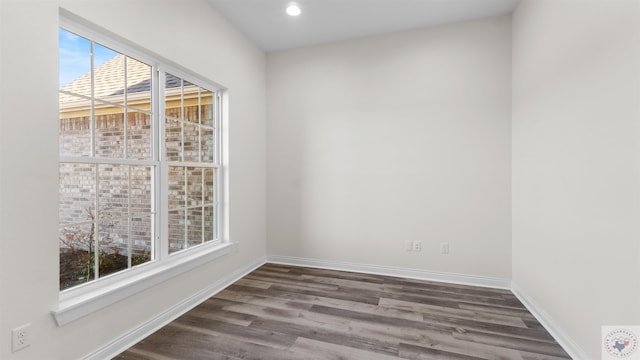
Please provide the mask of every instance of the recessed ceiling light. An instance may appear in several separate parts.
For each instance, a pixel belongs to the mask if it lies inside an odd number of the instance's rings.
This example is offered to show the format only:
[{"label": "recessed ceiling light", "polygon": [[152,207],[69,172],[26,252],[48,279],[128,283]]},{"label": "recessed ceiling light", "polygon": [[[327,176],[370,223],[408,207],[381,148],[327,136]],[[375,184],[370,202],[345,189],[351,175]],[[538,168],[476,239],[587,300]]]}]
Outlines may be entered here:
[{"label": "recessed ceiling light", "polygon": [[301,14],[301,10],[299,6],[298,5],[294,3],[290,3],[288,7],[286,9],[287,14],[291,16],[297,16]]}]

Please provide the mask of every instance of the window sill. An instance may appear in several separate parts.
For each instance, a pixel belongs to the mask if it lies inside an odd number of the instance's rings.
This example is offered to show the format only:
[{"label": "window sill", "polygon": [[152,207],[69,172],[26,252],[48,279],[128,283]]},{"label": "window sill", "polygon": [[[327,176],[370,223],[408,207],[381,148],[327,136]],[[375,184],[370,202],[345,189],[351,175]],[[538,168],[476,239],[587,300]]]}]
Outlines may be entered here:
[{"label": "window sill", "polygon": [[234,245],[230,243],[223,243],[191,253],[176,254],[175,258],[171,258],[151,265],[147,270],[126,277],[120,281],[97,286],[88,291],[77,294],[61,294],[58,309],[51,312],[58,326],[62,326],[110,305],[192,269],[224,255],[231,253]]}]

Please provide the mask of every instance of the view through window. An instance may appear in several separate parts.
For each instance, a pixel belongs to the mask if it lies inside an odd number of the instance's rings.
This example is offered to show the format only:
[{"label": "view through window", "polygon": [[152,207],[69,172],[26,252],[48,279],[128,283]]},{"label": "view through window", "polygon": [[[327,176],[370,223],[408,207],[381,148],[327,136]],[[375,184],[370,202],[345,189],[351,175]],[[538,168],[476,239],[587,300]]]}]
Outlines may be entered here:
[{"label": "view through window", "polygon": [[[218,239],[219,115],[217,92],[168,73],[158,71],[156,66],[114,50],[64,29],[60,29],[59,150],[59,203],[60,291],[151,262],[161,261],[173,253]],[[166,224],[159,223],[163,212],[168,220]]]}]

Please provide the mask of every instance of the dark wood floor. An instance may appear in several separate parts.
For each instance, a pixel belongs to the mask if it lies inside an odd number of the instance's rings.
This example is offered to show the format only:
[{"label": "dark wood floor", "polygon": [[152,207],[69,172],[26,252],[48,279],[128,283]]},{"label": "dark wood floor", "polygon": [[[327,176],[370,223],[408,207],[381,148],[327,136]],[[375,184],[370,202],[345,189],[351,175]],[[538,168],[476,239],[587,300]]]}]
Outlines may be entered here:
[{"label": "dark wood floor", "polygon": [[336,271],[270,264],[266,264],[121,354],[116,359],[146,360],[179,359],[279,360],[296,359],[359,359],[366,360],[389,359],[506,359],[513,360],[566,359],[570,358],[511,292],[503,290]]}]

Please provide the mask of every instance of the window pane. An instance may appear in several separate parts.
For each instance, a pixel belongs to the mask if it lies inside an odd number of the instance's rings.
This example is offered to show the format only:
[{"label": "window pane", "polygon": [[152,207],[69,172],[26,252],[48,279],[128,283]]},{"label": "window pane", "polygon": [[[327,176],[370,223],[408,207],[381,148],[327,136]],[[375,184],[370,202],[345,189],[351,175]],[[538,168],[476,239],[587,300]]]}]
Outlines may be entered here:
[{"label": "window pane", "polygon": [[215,151],[214,130],[202,127],[202,137],[201,141],[202,145],[201,160],[203,162],[210,163],[214,163]]},{"label": "window pane", "polygon": [[220,235],[219,234],[219,224],[218,220],[219,214],[220,205],[216,203],[213,207],[213,233],[214,239],[219,239]]},{"label": "window pane", "polygon": [[169,252],[172,253],[181,250],[185,248],[185,210],[175,210],[173,211],[169,211],[168,218],[169,244]]},{"label": "window pane", "polygon": [[173,118],[177,120],[183,120],[182,111],[182,80],[177,77],[167,73],[165,79],[165,92],[164,96],[165,106],[165,116]]},{"label": "window pane", "polygon": [[[171,89],[175,90],[170,94],[176,94],[174,93],[181,94],[182,79],[171,74],[167,73],[166,72],[165,81],[165,89],[167,90]],[[168,92],[166,96],[167,101],[170,97]]]},{"label": "window pane", "polygon": [[152,254],[153,228],[152,217],[148,215],[134,215],[131,220],[132,255],[131,259],[132,261],[132,266],[134,266],[148,262],[152,260]]},{"label": "window pane", "polygon": [[112,220],[116,218],[127,217],[129,213],[129,166],[123,165],[112,165],[99,165],[98,172],[99,183],[98,187],[99,191],[98,198],[98,208],[99,214],[98,221],[104,223]]},{"label": "window pane", "polygon": [[91,143],[90,116],[84,116],[82,117],[60,119],[59,138],[59,154],[63,157],[78,156],[91,156]]},{"label": "window pane", "polygon": [[100,234],[99,259],[99,278],[128,268],[128,226],[129,228],[128,219],[115,219],[99,224]]},{"label": "window pane", "polygon": [[59,163],[59,220],[60,224],[67,224],[93,220],[95,216],[95,195],[96,184],[95,165],[87,164]]},{"label": "window pane", "polygon": [[132,58],[128,57],[126,59],[126,75],[127,97],[127,105],[139,109],[150,111],[151,97],[151,66]]},{"label": "window pane", "polygon": [[167,117],[165,125],[165,136],[166,158],[167,161],[182,161],[182,122]]},{"label": "window pane", "polygon": [[204,209],[204,220],[203,218],[204,224],[204,241],[209,241],[214,240],[214,224],[215,220],[214,215],[214,206],[205,206]]},{"label": "window pane", "polygon": [[132,215],[131,220],[131,256],[132,266],[138,265],[152,260],[152,242],[153,236],[152,213],[153,209],[151,207],[153,194],[152,193],[153,168],[149,166],[131,166],[130,180],[130,205],[129,209]]},{"label": "window pane", "polygon": [[199,168],[189,167],[187,170],[187,206],[192,207],[190,206],[202,205],[203,188],[202,184],[203,178],[203,169]]},{"label": "window pane", "polygon": [[185,207],[185,180],[184,176],[185,172],[185,167],[169,167],[168,186],[168,201],[169,209],[171,210]]},{"label": "window pane", "polygon": [[61,90],[72,92],[76,94],[87,96],[91,96],[91,78],[90,74],[91,66],[91,42],[84,38],[62,29],[59,29],[59,85]]},{"label": "window pane", "polygon": [[177,102],[172,102],[168,104],[165,110],[165,113],[167,117],[172,119],[174,120],[181,121],[182,119],[182,109],[180,106],[180,100],[175,101]]},{"label": "window pane", "polygon": [[213,99],[213,93],[205,89],[201,89],[201,106],[200,110],[201,114],[201,124],[205,126],[212,127],[214,126]]},{"label": "window pane", "polygon": [[199,117],[197,93],[196,92],[195,97],[187,98],[187,96],[191,94],[185,94],[184,120],[191,123],[198,124],[199,122]]},{"label": "window pane", "polygon": [[204,195],[205,195],[204,200],[204,204],[212,204],[215,200],[214,196],[215,196],[214,192],[215,178],[216,169],[212,168],[205,168],[204,170],[205,174],[204,179],[204,188],[205,186]]},{"label": "window pane", "polygon": [[149,166],[131,166],[130,199],[130,207],[131,213],[140,214],[148,214],[156,210],[151,208],[153,195],[152,191],[153,177],[153,167]]},{"label": "window pane", "polygon": [[94,97],[103,100],[113,102],[124,105],[125,76],[124,76],[125,56],[94,42]]},{"label": "window pane", "polygon": [[185,106],[193,105],[193,104],[197,105],[198,91],[198,87],[192,83],[186,80],[183,80],[183,91],[185,102]]},{"label": "window pane", "polygon": [[[151,214],[152,180],[153,168],[149,166],[105,165],[99,165],[99,195],[100,212],[99,216],[100,226],[100,277],[128,268],[128,259],[130,252],[132,265],[144,263],[151,260],[152,222]],[[129,224],[131,228],[131,248],[129,241]],[[131,225],[128,221],[128,215],[131,211]]]},{"label": "window pane", "polygon": [[203,229],[203,217],[202,208],[198,207],[199,208],[187,209],[187,228],[188,248],[202,243]]},{"label": "window pane", "polygon": [[61,93],[59,93],[59,155],[64,157],[73,156],[91,156],[91,130],[90,107],[91,101],[81,98]]},{"label": "window pane", "polygon": [[135,112],[129,112],[127,115],[127,158],[139,160],[149,160],[152,158],[151,153],[151,116],[145,113]]},{"label": "window pane", "polygon": [[85,225],[64,227],[59,230],[59,244],[60,250],[59,254],[60,272],[60,291],[89,281],[94,279],[94,224],[87,224]]},{"label": "window pane", "polygon": [[199,126],[186,122],[184,124],[184,140],[184,161],[191,161],[195,162],[199,161]]},{"label": "window pane", "polygon": [[109,106],[103,103],[96,103],[96,111],[95,122],[95,134],[96,156],[110,158],[122,158],[124,155],[124,110],[121,108]]}]

